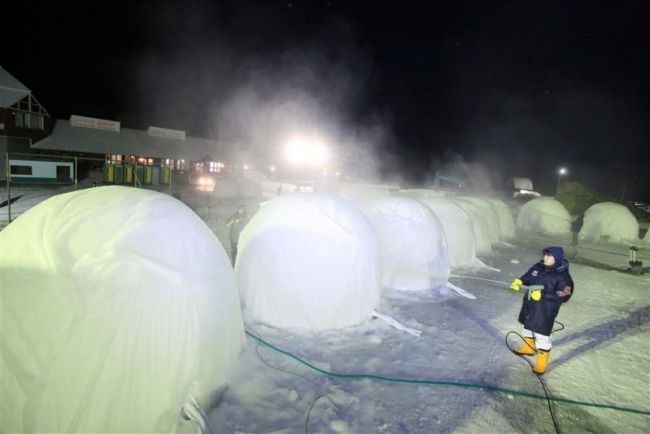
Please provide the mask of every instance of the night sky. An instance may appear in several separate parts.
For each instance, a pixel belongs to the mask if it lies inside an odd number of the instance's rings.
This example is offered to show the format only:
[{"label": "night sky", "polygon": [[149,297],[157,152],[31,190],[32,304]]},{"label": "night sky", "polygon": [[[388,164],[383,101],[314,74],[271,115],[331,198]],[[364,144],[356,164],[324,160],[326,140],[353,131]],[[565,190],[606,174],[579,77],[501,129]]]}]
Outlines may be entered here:
[{"label": "night sky", "polygon": [[[401,1],[382,2],[322,1],[194,1],[168,2],[88,2],[77,4],[63,2],[3,4],[1,20],[5,35],[0,64],[33,91],[52,116],[65,119],[74,114],[118,120],[126,127],[144,129],[150,125],[186,130],[191,135],[216,138],[231,143],[260,143],[260,137],[269,137],[269,125],[284,123],[275,113],[293,113],[294,123],[308,119],[314,128],[335,129],[340,143],[365,142],[384,173],[400,173],[407,181],[423,180],[432,170],[481,163],[490,168],[493,182],[513,176],[529,176],[542,193],[553,194],[560,165],[569,169],[566,179],[578,181],[618,199],[650,200],[650,1],[455,1],[440,5]],[[256,106],[265,110],[246,116]]]}]

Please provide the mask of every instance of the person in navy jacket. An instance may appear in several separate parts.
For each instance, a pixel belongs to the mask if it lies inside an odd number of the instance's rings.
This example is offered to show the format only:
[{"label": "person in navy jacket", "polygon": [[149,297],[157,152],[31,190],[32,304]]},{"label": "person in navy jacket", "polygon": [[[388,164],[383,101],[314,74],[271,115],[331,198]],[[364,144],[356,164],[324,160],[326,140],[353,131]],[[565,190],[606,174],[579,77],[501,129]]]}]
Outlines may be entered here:
[{"label": "person in navy jacket", "polygon": [[524,296],[518,320],[524,327],[523,331],[524,341],[523,345],[513,351],[519,355],[538,355],[533,371],[540,375],[546,371],[551,347],[551,340],[550,335],[557,315],[561,305],[570,299],[574,291],[574,283],[569,272],[569,263],[564,257],[564,253],[561,247],[546,247],[543,251],[543,259],[534,265],[523,275],[519,278],[514,280],[510,288],[516,291],[520,290],[522,285],[544,287],[539,289],[533,288],[529,289]]}]

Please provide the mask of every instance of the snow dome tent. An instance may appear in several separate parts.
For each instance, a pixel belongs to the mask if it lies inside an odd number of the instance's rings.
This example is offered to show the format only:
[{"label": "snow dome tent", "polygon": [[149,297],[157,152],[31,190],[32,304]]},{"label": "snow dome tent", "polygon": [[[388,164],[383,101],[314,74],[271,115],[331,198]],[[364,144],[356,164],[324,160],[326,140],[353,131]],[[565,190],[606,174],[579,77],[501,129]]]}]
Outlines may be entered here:
[{"label": "snow dome tent", "polygon": [[501,228],[498,215],[494,208],[490,204],[487,200],[479,197],[465,196],[455,198],[456,202],[472,204],[480,210],[484,224],[487,229],[487,234],[491,245],[495,242],[501,240]]},{"label": "snow dome tent", "polygon": [[493,238],[491,231],[493,229],[484,214],[484,208],[473,201],[465,198],[455,198],[451,201],[461,208],[469,217],[471,221],[476,242],[476,247],[477,253],[488,253],[491,249]]},{"label": "snow dome tent", "polygon": [[513,215],[510,209],[502,200],[494,199],[486,199],[487,201],[496,213],[498,218],[498,222],[500,229],[501,239],[509,239],[515,237],[515,223]]},{"label": "snow dome tent", "polygon": [[557,235],[570,234],[571,217],[565,207],[558,201],[551,197],[541,197],[531,200],[522,206],[517,217],[516,226],[519,230],[541,232],[547,234]]},{"label": "snow dome tent", "polygon": [[235,269],[244,310],[249,318],[275,327],[319,330],[343,327],[360,323],[370,318],[380,296],[381,280],[379,241],[368,220],[354,204],[341,198],[315,193],[297,193],[277,197],[265,203],[242,231]]},{"label": "snow dome tent", "polygon": [[244,346],[243,324],[234,275],[225,251],[205,224],[188,207],[167,195],[140,189],[114,186],[100,187],[55,196],[32,208],[0,232],[2,288],[2,324],[0,335],[3,347],[0,363],[1,392],[12,399],[1,400],[0,432],[172,432],[179,423],[181,408],[194,397],[201,406],[207,406],[214,391],[227,383],[230,372]]},{"label": "snow dome tent", "polygon": [[613,242],[638,241],[639,237],[639,223],[629,209],[623,205],[611,202],[604,202],[593,205],[585,212],[583,225],[578,235],[579,239],[596,241],[601,240],[607,240]]},{"label": "snow dome tent", "polygon": [[463,209],[449,200],[439,197],[438,198],[431,197],[421,199],[433,212],[442,225],[447,243],[448,253],[451,268],[474,266],[479,264],[477,262],[476,249],[477,244],[471,219]]},{"label": "snow dome tent", "polygon": [[413,199],[396,197],[385,197],[365,202],[363,210],[379,237],[382,251],[382,274],[384,287],[405,290],[415,290],[436,289],[446,286],[450,271],[448,252],[443,227],[431,210],[423,203]]}]

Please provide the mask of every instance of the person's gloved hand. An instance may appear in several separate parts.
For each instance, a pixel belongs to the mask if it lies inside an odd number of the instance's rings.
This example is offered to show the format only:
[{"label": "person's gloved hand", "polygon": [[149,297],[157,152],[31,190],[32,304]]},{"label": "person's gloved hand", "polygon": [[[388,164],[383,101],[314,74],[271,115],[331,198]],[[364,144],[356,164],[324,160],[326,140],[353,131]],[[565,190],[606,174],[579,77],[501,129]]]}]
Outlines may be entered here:
[{"label": "person's gloved hand", "polygon": [[521,286],[524,283],[518,278],[511,283],[510,288],[515,291],[519,291]]},{"label": "person's gloved hand", "polygon": [[541,298],[541,290],[532,290],[530,294],[530,298],[535,301],[539,301]]}]

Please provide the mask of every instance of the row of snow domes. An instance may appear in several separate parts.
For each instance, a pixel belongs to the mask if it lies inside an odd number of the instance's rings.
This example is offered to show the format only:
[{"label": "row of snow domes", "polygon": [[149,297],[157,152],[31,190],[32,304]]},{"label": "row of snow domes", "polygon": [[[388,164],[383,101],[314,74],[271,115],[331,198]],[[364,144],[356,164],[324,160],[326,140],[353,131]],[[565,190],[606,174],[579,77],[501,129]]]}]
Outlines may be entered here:
[{"label": "row of snow domes", "polygon": [[[437,197],[419,201],[405,197],[377,198],[356,206],[352,201],[324,194],[300,194],[281,196],[266,204],[243,231],[236,275],[222,246],[204,222],[185,205],[169,196],[141,189],[115,186],[94,188],[55,196],[28,210],[0,233],[0,266],[3,300],[0,339],[3,343],[0,389],[13,399],[0,402],[1,432],[129,432],[174,431],[178,425],[181,406],[206,405],[215,389],[225,384],[245,344],[242,311],[256,320],[279,326],[321,329],[354,325],[370,318],[380,299],[380,289],[386,284],[405,289],[422,289],[445,285],[452,264],[473,264],[475,252],[488,249],[491,242],[514,233],[514,222],[499,217],[501,205],[469,198],[449,203]],[[491,215],[489,222],[481,222],[485,214]]]},{"label": "row of snow domes", "polygon": [[[650,231],[647,231],[643,239],[639,239],[639,222],[627,207],[613,202],[605,202],[592,205],[584,214],[582,223],[578,235],[579,240],[597,241],[644,243],[650,244]],[[571,233],[573,219],[562,203],[552,197],[540,197],[532,200],[523,205],[518,214],[516,222],[517,229],[544,233],[550,235],[566,235]]]},{"label": "row of snow domes", "polygon": [[373,189],[346,188],[333,195],[315,193],[279,196],[265,204],[242,232],[235,272],[224,250],[209,228],[186,206],[169,196],[144,190],[113,186],[84,190],[53,197],[25,213],[0,233],[4,325],[0,332],[3,347],[1,388],[13,399],[2,401],[0,431],[65,431],[80,432],[169,431],[176,428],[180,406],[208,402],[213,391],[225,384],[245,343],[242,310],[249,318],[275,326],[317,330],[355,325],[371,317],[385,287],[411,290],[443,288],[452,267],[480,265],[475,253],[487,252],[496,241],[514,236],[515,224],[508,207],[500,201],[467,197],[448,199],[426,190],[404,191],[395,196]]},{"label": "row of snow domes", "polygon": [[[488,251],[494,242],[514,235],[514,219],[504,202],[470,197],[447,199],[441,196],[435,197],[425,191],[413,191],[397,196],[386,196],[370,189],[370,194],[341,194],[301,193],[278,196],[265,203],[241,232],[235,271],[244,310],[252,319],[281,328],[295,327],[318,330],[342,327],[357,324],[369,318],[377,304],[383,288],[406,290],[444,289],[452,267],[482,266],[475,253]],[[419,200],[408,196],[419,195]]]}]

